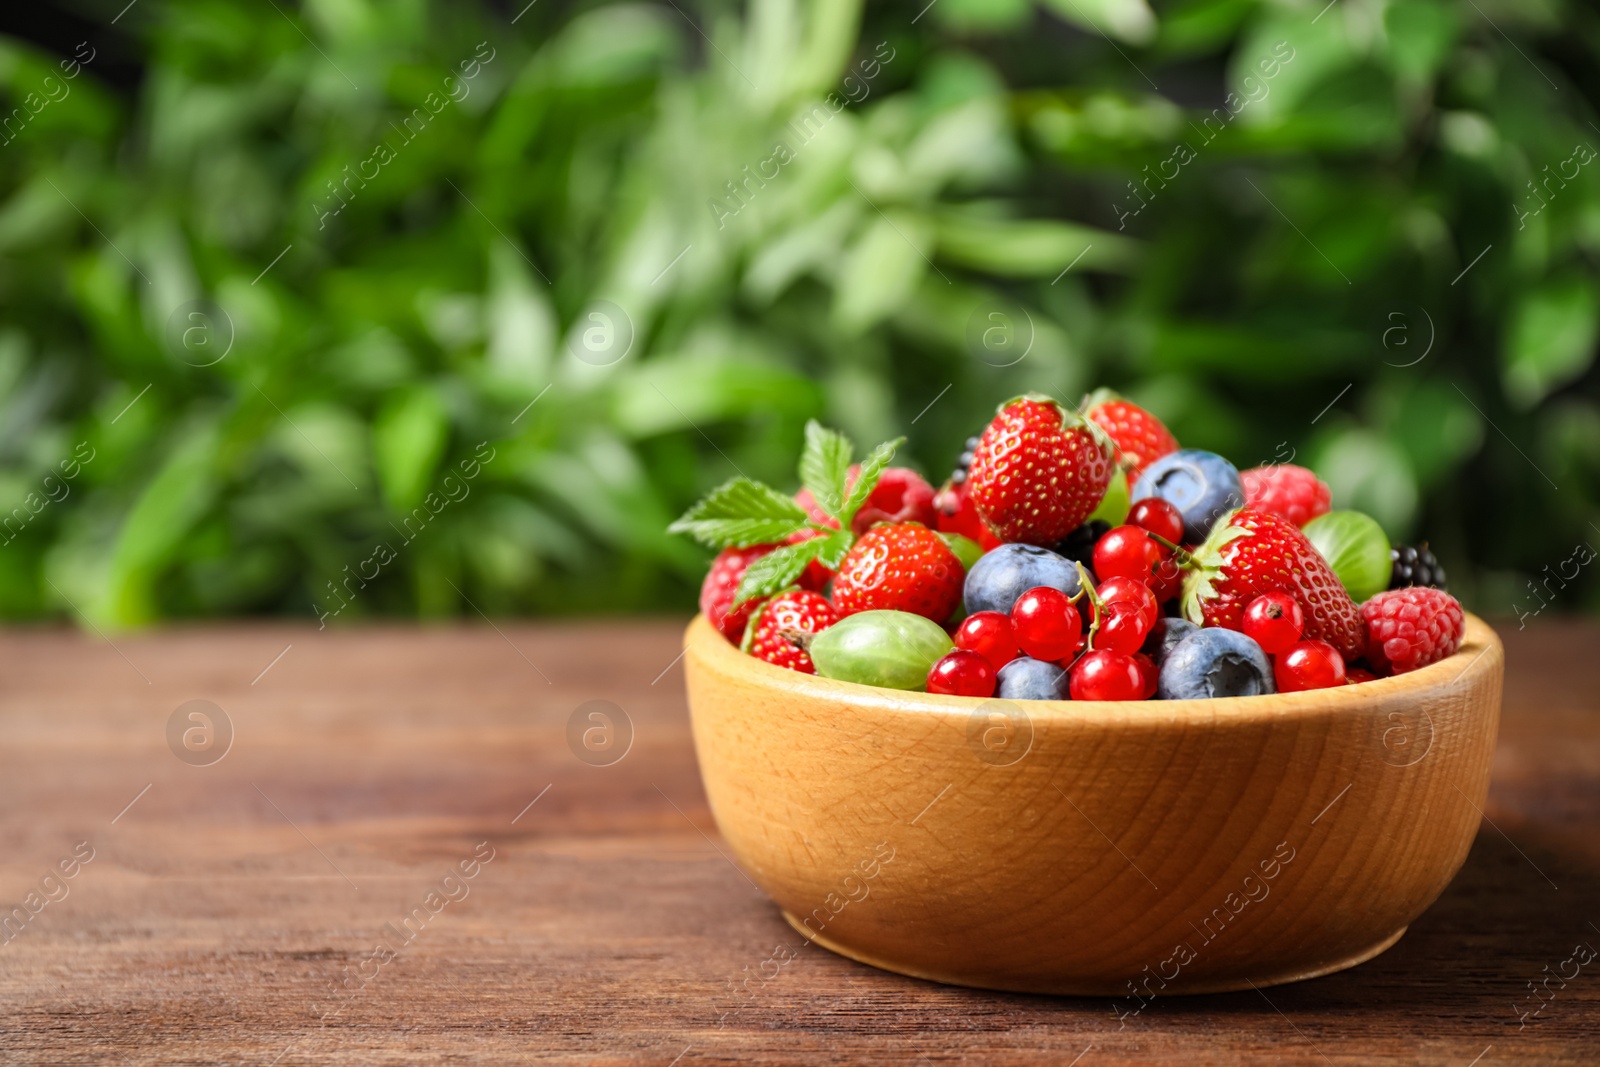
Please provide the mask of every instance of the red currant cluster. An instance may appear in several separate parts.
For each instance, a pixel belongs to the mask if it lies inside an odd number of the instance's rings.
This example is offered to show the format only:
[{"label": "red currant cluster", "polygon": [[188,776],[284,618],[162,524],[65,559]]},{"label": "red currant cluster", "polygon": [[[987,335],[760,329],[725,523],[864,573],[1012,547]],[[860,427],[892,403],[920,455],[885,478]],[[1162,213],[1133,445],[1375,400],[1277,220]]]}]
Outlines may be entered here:
[{"label": "red currant cluster", "polygon": [[1147,700],[1157,693],[1157,669],[1149,656],[1140,651],[1161,615],[1163,605],[1181,590],[1183,517],[1172,504],[1157,497],[1138,501],[1129,512],[1128,522],[1105,533],[1094,546],[1092,560],[1098,586],[1086,580],[1077,598],[1045,585],[1023,592],[1009,614],[983,610],[967,617],[952,635],[957,648],[936,663],[928,675],[927,692],[987,698],[995,693],[997,672],[1019,655],[1058,664],[1069,672],[1072,700]]},{"label": "red currant cluster", "polygon": [[1254,640],[1272,660],[1275,683],[1279,692],[1291,692],[1333,687],[1351,681],[1370,680],[1374,675],[1360,668],[1353,668],[1364,677],[1349,677],[1344,659],[1336,648],[1326,641],[1302,638],[1305,615],[1295,598],[1284,592],[1272,592],[1256,597],[1245,609],[1242,621],[1243,633]]}]

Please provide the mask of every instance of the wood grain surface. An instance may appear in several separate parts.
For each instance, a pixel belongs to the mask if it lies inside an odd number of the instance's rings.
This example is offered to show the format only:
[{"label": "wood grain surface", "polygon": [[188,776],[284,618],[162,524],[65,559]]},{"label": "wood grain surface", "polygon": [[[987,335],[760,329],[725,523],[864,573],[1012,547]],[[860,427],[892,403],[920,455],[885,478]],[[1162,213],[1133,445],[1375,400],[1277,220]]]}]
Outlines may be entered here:
[{"label": "wood grain surface", "polygon": [[[1600,870],[1600,627],[1572,622],[1504,631],[1508,666],[1500,743],[1483,827],[1459,877],[1391,951],[1349,972],[1262,992],[1159,999],[1121,1028],[1107,1000],[982,993],[886,974],[804,944],[724,853],[698,781],[677,660],[682,621],[654,623],[338,630],[243,625],[104,639],[52,630],[0,636],[0,1063],[236,1064],[449,1063],[1071,1063],[1453,1064],[1596,1063],[1600,1050]],[[220,707],[234,735],[222,758],[215,711],[209,747],[195,699]]]}]

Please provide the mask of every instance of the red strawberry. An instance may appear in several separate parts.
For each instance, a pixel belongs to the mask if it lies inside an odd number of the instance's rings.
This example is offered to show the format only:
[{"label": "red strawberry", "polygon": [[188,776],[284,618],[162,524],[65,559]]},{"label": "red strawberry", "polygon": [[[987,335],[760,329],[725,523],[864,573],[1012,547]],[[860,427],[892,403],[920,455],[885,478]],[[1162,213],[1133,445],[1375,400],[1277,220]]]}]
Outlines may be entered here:
[{"label": "red strawberry", "polygon": [[[917,473],[906,468],[890,468],[883,471],[878,482],[852,520],[852,530],[858,537],[879,522],[917,521],[932,526],[937,518],[933,504],[934,494],[931,486]],[[824,511],[809,489],[801,488],[794,498],[806,511],[811,522],[836,529],[839,522]],[[835,574],[817,560],[811,560],[799,583],[807,589],[822,589]],[[793,544],[823,535],[817,530],[800,530],[789,536],[787,543]],[[855,483],[860,473],[860,464],[850,466],[846,482],[846,493]]]},{"label": "red strawberry", "polygon": [[1126,469],[1130,485],[1150,462],[1178,449],[1178,440],[1154,415],[1108,390],[1098,390],[1087,399],[1086,416],[1103,428],[1117,446],[1120,461]]},{"label": "red strawberry", "polygon": [[750,564],[779,546],[767,544],[740,548],[724,548],[715,558],[702,586],[699,604],[701,612],[730,642],[739,643],[751,614],[761,601],[755,599],[747,601],[734,611],[730,611],[740,579]]},{"label": "red strawberry", "polygon": [[1114,471],[1114,445],[1098,427],[1049,398],[1028,396],[1006,403],[980,436],[967,481],[973,503],[989,528],[1003,541],[1051,546],[1082,524],[1102,499]]},{"label": "red strawberry", "polygon": [[1449,657],[1458,649],[1464,633],[1464,610],[1455,598],[1440,590],[1424,587],[1407,587],[1378,593],[1362,605],[1360,613],[1368,629],[1368,659],[1380,673],[1404,673]]},{"label": "red strawberry", "polygon": [[1331,488],[1308,469],[1297,465],[1275,464],[1248,469],[1240,473],[1246,505],[1282,516],[1298,527],[1331,510]]},{"label": "red strawberry", "polygon": [[1366,627],[1360,611],[1325,560],[1292,522],[1274,514],[1246,506],[1219,520],[1204,543],[1193,553],[1192,570],[1184,582],[1183,612],[1193,622],[1242,630],[1243,611],[1256,596],[1272,592],[1285,591],[1294,597],[1304,613],[1303,638],[1329,642],[1348,660],[1358,658],[1366,646]]},{"label": "red strawberry", "polygon": [[941,624],[947,621],[960,603],[965,574],[960,561],[937,533],[918,523],[877,525],[860,538],[844,557],[832,588],[833,603],[841,617],[870,609],[899,610],[921,615]]},{"label": "red strawberry", "polygon": [[820,632],[839,620],[839,616],[832,604],[820,594],[804,590],[793,590],[775,595],[762,605],[749,632],[748,652],[757,658],[801,673],[815,674],[815,666],[806,651],[782,636],[785,631]]}]

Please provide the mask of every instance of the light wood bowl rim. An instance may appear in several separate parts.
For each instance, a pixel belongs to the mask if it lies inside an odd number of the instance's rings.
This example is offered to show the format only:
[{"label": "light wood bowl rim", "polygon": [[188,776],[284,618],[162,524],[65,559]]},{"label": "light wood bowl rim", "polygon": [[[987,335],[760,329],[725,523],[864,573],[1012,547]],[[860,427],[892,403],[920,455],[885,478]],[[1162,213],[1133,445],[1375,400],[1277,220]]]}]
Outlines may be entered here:
[{"label": "light wood bowl rim", "polygon": [[[1451,688],[1463,681],[1471,682],[1501,662],[1504,650],[1496,632],[1480,618],[1468,612],[1462,644],[1452,656],[1415,671],[1362,683],[1293,693],[1204,699],[1131,701],[1009,700],[1034,720],[1125,720],[1129,725],[1226,720],[1242,722],[1269,718],[1281,720],[1345,710],[1359,713],[1379,698],[1410,693],[1419,696]],[[965,716],[996,698],[947,696],[829,679],[780,667],[747,654],[725,639],[702,615],[697,615],[685,631],[684,647],[720,674],[742,678],[753,684],[807,698],[882,708],[902,713],[957,714]],[[1471,679],[1468,674],[1487,658]]]}]

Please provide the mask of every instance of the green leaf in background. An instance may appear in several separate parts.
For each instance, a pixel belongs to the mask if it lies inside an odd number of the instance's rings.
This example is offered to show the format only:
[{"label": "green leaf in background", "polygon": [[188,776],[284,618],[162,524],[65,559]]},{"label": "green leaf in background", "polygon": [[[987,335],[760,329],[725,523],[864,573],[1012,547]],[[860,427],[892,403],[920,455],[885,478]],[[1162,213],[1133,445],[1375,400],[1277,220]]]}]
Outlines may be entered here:
[{"label": "green leaf in background", "polygon": [[[343,0],[303,7],[172,0],[132,6],[64,77],[78,38],[0,39],[0,141],[0,501],[24,502],[80,443],[97,458],[0,550],[0,615],[44,620],[78,606],[98,627],[249,613],[311,618],[308,604],[448,481],[455,494],[344,617],[488,612],[534,614],[690,610],[707,552],[663,528],[731,470],[786,488],[810,418],[869,442],[907,433],[894,462],[942,475],[1003,396],[1114,387],[1160,416],[1186,446],[1216,450],[1237,463],[1304,462],[1403,540],[1429,540],[1468,606],[1493,614],[1600,519],[1600,379],[1594,263],[1600,252],[1600,84],[1590,8],[1573,0],[1483,8],[1440,0],[1293,4],[1226,0],[1149,0],[943,0],[926,10],[848,0],[522,6],[419,0],[386,11]],[[971,318],[995,303],[1028,309],[1033,345],[1009,367],[972,351]],[[194,299],[235,334],[225,359],[202,368],[166,332]],[[783,499],[768,513],[717,518],[710,545],[773,539],[806,525]],[[611,363],[572,345],[599,300],[612,303],[633,343]],[[1600,610],[1600,569],[1586,568],[1553,608]],[[850,543],[846,531],[819,536],[818,560],[837,562]],[[71,89],[32,111],[46,76]]]},{"label": "green leaf in background", "polygon": [[816,501],[827,514],[837,517],[844,503],[849,469],[853,457],[854,445],[844,435],[824,427],[815,420],[808,420],[805,429],[805,440],[799,464],[799,471],[802,483],[812,494]]},{"label": "green leaf in background", "polygon": [[1146,44],[1155,36],[1157,29],[1156,18],[1145,0],[1043,0],[1043,6],[1070,22],[1131,44]]},{"label": "green leaf in background", "polygon": [[805,512],[793,499],[762,484],[741,476],[730,480],[714,490],[666,529],[670,533],[686,533],[711,548],[741,547],[778,541],[804,526],[807,517]]},{"label": "green leaf in background", "polygon": [[941,22],[962,33],[992,33],[1015,30],[1026,23],[1033,10],[1032,0],[943,0],[933,11]]},{"label": "green leaf in background", "polygon": [[1363,512],[1375,518],[1384,530],[1407,531],[1414,527],[1418,503],[1414,478],[1405,454],[1389,439],[1361,428],[1331,431],[1312,451],[1310,466],[1330,485],[1333,501],[1350,510]]},{"label": "green leaf in background", "polygon": [[384,497],[391,509],[397,512],[408,512],[421,501],[434,479],[449,436],[448,415],[436,392],[427,384],[402,390],[379,410],[373,424],[373,455]]},{"label": "green leaf in background", "polygon": [[1005,276],[1054,278],[1070,265],[1076,270],[1122,270],[1134,263],[1136,245],[1126,237],[1074,224],[1039,221],[987,219],[966,212],[942,216],[936,231],[940,254],[967,267]]},{"label": "green leaf in background", "polygon": [[894,210],[881,215],[875,213],[865,232],[846,253],[835,291],[833,315],[841,330],[847,333],[858,333],[880,322],[906,302],[929,267],[928,256],[933,247],[932,228],[927,221],[903,211]]},{"label": "green leaf in background", "polygon": [[1546,282],[1515,301],[1503,350],[1505,391],[1518,407],[1530,408],[1556,388],[1582,375],[1594,364],[1600,301],[1594,281],[1589,277],[1571,276]]},{"label": "green leaf in background", "polygon": [[1440,0],[1404,0],[1386,7],[1383,18],[1388,34],[1388,48],[1394,68],[1414,84],[1423,83],[1434,75],[1449,55],[1461,28],[1461,12]]},{"label": "green leaf in background", "polygon": [[112,551],[102,592],[84,608],[91,620],[117,627],[146,624],[160,617],[156,589],[162,569],[183,551],[188,535],[213,501],[217,486],[216,470],[221,426],[207,419],[184,427],[165,463],[145,486],[121,528]]}]

